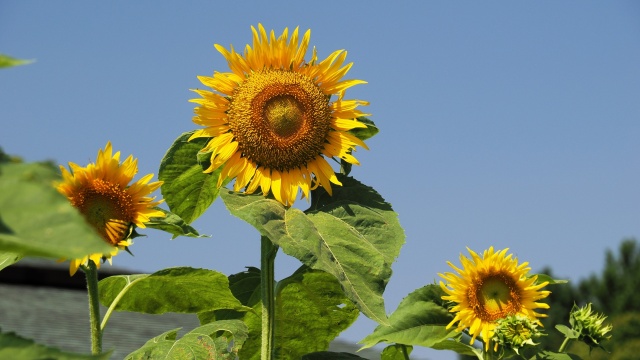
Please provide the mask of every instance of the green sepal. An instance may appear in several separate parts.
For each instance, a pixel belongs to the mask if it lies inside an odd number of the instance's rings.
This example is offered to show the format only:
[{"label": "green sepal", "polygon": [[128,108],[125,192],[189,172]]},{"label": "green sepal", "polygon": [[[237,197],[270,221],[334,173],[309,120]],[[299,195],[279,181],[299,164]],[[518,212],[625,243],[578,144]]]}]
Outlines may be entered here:
[{"label": "green sepal", "polygon": [[199,155],[200,151],[206,144],[209,139],[205,138],[198,138],[188,141],[194,130],[181,135],[176,139],[162,159],[159,170],[158,179],[162,181],[161,192],[171,211],[183,219],[187,224],[191,223],[205,212],[218,196],[220,190],[217,185],[221,169],[208,173],[202,172],[209,167],[208,159],[204,156]]},{"label": "green sepal", "polygon": [[167,232],[168,233],[172,234],[172,239],[182,236],[193,237],[197,238],[208,237],[205,235],[200,235],[197,230],[188,224],[179,216],[167,210],[157,207],[153,208],[162,212],[165,214],[165,217],[152,217],[149,222],[145,223],[146,227]]},{"label": "green sepal", "polygon": [[38,256],[56,259],[63,258],[70,259],[83,257],[95,253],[109,253],[113,248],[110,244],[106,243],[77,210],[70,203],[68,199],[56,190],[55,183],[61,181],[59,170],[49,163],[22,163],[0,162],[0,252],[10,252],[26,256]]},{"label": "green sepal", "polygon": [[196,313],[220,309],[232,309],[238,311],[246,311],[251,310],[244,306],[232,295],[227,278],[224,274],[211,270],[186,267],[177,267],[161,270],[152,274],[118,275],[103,279],[99,283],[100,303],[109,308],[121,292],[124,292],[115,306],[115,311],[128,311],[152,314],[162,314],[167,312],[184,313]]},{"label": "green sepal", "polygon": [[5,333],[0,331],[0,359],[45,359],[68,360],[108,360],[111,356],[111,351],[99,355],[77,354],[62,351],[56,348],[50,347],[36,343],[32,340],[24,338],[12,332]]},{"label": "green sepal", "polygon": [[126,356],[125,360],[142,360],[150,359],[159,360],[182,359],[198,359],[229,360],[236,359],[238,353],[248,336],[246,325],[239,320],[226,320],[211,323],[198,327],[187,333],[177,340],[177,333],[179,329],[170,330],[148,341],[139,349]]},{"label": "green sepal", "polygon": [[565,284],[569,282],[568,280],[555,279],[550,276],[546,274],[534,274],[529,277],[536,275],[537,275],[537,278],[536,283],[538,284],[542,283],[547,282],[551,285],[561,284]]},{"label": "green sepal", "polygon": [[367,128],[355,128],[348,131],[353,135],[363,141],[367,140],[378,134],[379,130],[373,121],[372,121],[366,117],[362,116],[357,118],[357,122],[358,121],[367,125]]}]

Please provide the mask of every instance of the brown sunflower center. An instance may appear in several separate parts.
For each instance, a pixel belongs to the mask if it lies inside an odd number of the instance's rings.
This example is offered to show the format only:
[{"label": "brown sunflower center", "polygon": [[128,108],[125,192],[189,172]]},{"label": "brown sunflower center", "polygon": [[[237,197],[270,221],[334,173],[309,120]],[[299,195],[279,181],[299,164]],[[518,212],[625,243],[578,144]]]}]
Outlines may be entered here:
[{"label": "brown sunflower center", "polygon": [[310,161],[320,155],[324,147],[331,124],[332,112],[329,106],[329,97],[306,75],[295,72],[280,70],[267,69],[252,74],[239,85],[233,94],[228,113],[229,123],[243,155],[259,166],[283,171],[306,165]]},{"label": "brown sunflower center", "polygon": [[91,186],[85,188],[77,194],[72,201],[72,204],[79,209],[89,224],[95,228],[105,241],[115,245],[125,238],[129,226],[134,219],[135,209],[131,196],[116,184],[101,179],[97,179],[92,182]]},{"label": "brown sunflower center", "polygon": [[516,314],[521,308],[520,291],[515,280],[507,274],[497,273],[482,277],[475,286],[472,287],[469,292],[469,305],[474,309],[477,316],[483,320],[492,322],[510,315]]}]

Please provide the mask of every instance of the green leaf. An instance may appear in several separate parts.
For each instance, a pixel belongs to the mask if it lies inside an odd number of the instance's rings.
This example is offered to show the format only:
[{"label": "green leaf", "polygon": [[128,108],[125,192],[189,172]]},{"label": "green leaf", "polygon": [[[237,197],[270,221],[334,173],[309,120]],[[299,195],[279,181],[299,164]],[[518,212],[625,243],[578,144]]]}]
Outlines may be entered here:
[{"label": "green leaf", "polygon": [[197,138],[187,143],[187,141],[194,131],[183,134],[176,139],[163,158],[160,165],[158,179],[164,182],[161,188],[162,195],[172,212],[176,214],[189,224],[202,215],[218,196],[219,190],[217,184],[221,169],[208,174],[202,172],[209,166],[207,162],[199,163],[197,155],[209,139],[203,138]]},{"label": "green leaf", "polygon": [[580,360],[582,359],[578,355],[565,353],[559,353],[548,351],[542,351],[531,358],[531,360]]},{"label": "green leaf", "polygon": [[[279,282],[276,287],[276,333],[275,337],[276,351],[282,358],[293,359],[299,359],[303,355],[311,352],[327,350],[330,342],[346,329],[357,319],[359,312],[353,303],[346,298],[337,280],[331,275],[321,271],[302,266],[291,276]],[[261,303],[255,303],[254,308],[255,312],[245,314],[244,322],[248,325],[251,338],[247,342],[240,353],[240,359],[259,359],[260,351]]]},{"label": "green leaf", "polygon": [[154,208],[163,212],[166,216],[162,218],[158,217],[151,218],[149,222],[145,223],[146,227],[167,232],[172,234],[172,240],[179,236],[198,237],[196,238],[207,237],[204,235],[200,235],[194,228],[189,225],[181,218],[177,215],[159,207]]},{"label": "green leaf", "polygon": [[482,355],[482,349],[474,348],[473,346],[460,342],[459,339],[453,340],[447,339],[432,345],[431,348],[438,350],[445,350],[454,351],[461,355],[471,356],[475,356]]},{"label": "green leaf", "polygon": [[54,183],[61,180],[59,173],[50,164],[32,163],[0,163],[0,251],[17,253],[26,256],[39,256],[53,258],[80,258],[93,253],[108,253],[114,248],[105,242],[63,195],[55,189]]},{"label": "green leaf", "polygon": [[283,249],[284,252],[298,259],[309,267],[330,273],[338,279],[345,293],[367,317],[383,324],[387,322],[382,294],[391,275],[391,265],[395,260],[404,241],[404,232],[397,219],[397,215],[378,193],[374,190],[349,177],[337,175],[344,186],[335,187],[333,196],[329,196],[324,190],[319,189],[313,193],[312,208],[305,213],[295,208],[287,209],[277,201],[265,198],[260,195],[245,195],[227,191],[220,193],[230,213],[248,222]]},{"label": "green leaf", "polygon": [[376,135],[379,131],[379,130],[373,121],[372,121],[366,117],[358,117],[357,120],[367,125],[367,128],[356,128],[349,131],[352,134],[358,138],[364,141]]},{"label": "green leaf", "polygon": [[412,353],[413,347],[409,345],[399,344],[388,345],[382,352],[381,355],[381,360],[403,360],[408,359],[408,356]]},{"label": "green leaf", "polygon": [[45,359],[68,360],[109,360],[111,352],[106,353],[99,355],[86,355],[64,352],[58,349],[38,344],[32,340],[24,338],[12,332],[4,333],[0,333],[0,359]]},{"label": "green leaf", "polygon": [[[254,267],[248,267],[247,271],[229,276],[229,288],[235,298],[239,300],[242,305],[249,307],[253,307],[261,301],[260,285],[261,281],[260,274],[260,270]],[[216,320],[227,319],[240,319],[244,316],[244,312],[223,309],[219,310],[197,313],[201,324],[205,324]]]},{"label": "green leaf", "polygon": [[226,276],[213,270],[199,269],[187,267],[176,267],[161,270],[152,274],[121,275],[108,277],[99,282],[100,302],[105,306],[109,307],[121,292],[125,292],[115,307],[116,311],[128,311],[152,314],[162,314],[167,312],[184,313],[195,313],[219,309],[250,310],[245,307],[231,294]]},{"label": "green leaf", "polygon": [[235,359],[238,352],[247,338],[247,328],[241,321],[235,320],[219,321],[201,326],[185,334],[182,338],[176,340],[179,328],[166,332],[150,340],[139,349],[126,356],[126,360],[137,360],[156,359],[161,360],[178,359],[182,360],[191,359],[195,360],[204,359]]},{"label": "green leaf", "polygon": [[348,360],[367,359],[361,357],[357,355],[344,352],[335,352],[323,351],[321,352],[316,352],[304,355],[301,359],[304,360]]},{"label": "green leaf", "polygon": [[364,344],[362,349],[371,347],[380,342],[395,343],[431,347],[447,339],[452,338],[458,335],[454,328],[446,329],[447,325],[453,318],[446,308],[442,306],[439,297],[444,294],[438,285],[428,285],[414,291],[402,300],[395,312],[390,315],[388,326],[380,325],[369,335],[359,342]]},{"label": "green leaf", "polygon": [[35,60],[27,60],[14,58],[7,55],[1,54],[0,55],[0,68],[5,68],[29,64],[35,62]]},{"label": "green leaf", "polygon": [[549,285],[561,284],[565,284],[569,282],[568,280],[553,279],[552,277],[546,274],[533,274],[538,276],[536,283],[540,284],[541,283],[545,282],[549,282]]},{"label": "green leaf", "polygon": [[1,270],[17,262],[24,257],[20,254],[8,252],[2,252],[4,253],[0,253],[0,270]]},{"label": "green leaf", "polygon": [[579,339],[580,335],[580,333],[564,325],[560,324],[559,324],[555,326],[555,328],[568,338],[571,339]]}]

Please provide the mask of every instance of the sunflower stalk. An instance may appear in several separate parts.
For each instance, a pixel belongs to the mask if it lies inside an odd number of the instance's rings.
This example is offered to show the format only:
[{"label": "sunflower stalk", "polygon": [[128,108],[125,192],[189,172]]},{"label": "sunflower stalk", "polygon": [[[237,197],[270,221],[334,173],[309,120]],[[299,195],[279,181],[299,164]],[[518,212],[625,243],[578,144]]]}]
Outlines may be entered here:
[{"label": "sunflower stalk", "polygon": [[558,351],[560,353],[564,352],[571,339],[569,337],[565,337],[565,338]]},{"label": "sunflower stalk", "polygon": [[268,237],[262,236],[261,239],[261,286],[262,308],[262,325],[261,360],[270,360],[273,358],[275,346],[274,342],[276,321],[275,318],[275,279],[274,268],[275,258],[278,250],[278,246],[273,244]]},{"label": "sunflower stalk", "polygon": [[87,284],[89,303],[90,326],[91,330],[91,350],[93,355],[97,355],[102,353],[102,331],[100,325],[100,312],[99,305],[98,282],[97,268],[95,263],[91,260],[89,260],[87,265],[82,267],[85,274]]}]

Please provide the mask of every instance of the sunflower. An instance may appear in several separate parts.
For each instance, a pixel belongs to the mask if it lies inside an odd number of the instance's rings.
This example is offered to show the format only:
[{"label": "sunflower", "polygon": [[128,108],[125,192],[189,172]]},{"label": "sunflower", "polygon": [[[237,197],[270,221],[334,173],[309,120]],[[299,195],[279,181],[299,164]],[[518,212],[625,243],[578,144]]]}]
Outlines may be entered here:
[{"label": "sunflower", "polygon": [[145,229],[145,222],[149,221],[151,217],[165,217],[163,212],[153,208],[163,201],[154,201],[155,197],[147,196],[158,188],[163,182],[155,182],[149,183],[154,174],[146,175],[133,184],[129,185],[137,171],[137,160],[130,156],[120,164],[120,152],[112,153],[112,144],[108,142],[104,150],[99,150],[96,162],[83,167],[71,162],[69,163],[70,173],[64,166],[60,166],[62,172],[63,180],[57,187],[58,191],[67,197],[73,206],[77,208],[87,221],[107,243],[113,245],[113,250],[107,254],[91,254],[79,259],[71,259],[70,264],[70,276],[74,275],[80,265],[87,265],[90,259],[99,268],[101,259],[108,259],[111,263],[111,257],[132,244],[130,237],[133,225]]},{"label": "sunflower", "polygon": [[369,105],[363,100],[344,100],[345,90],[366,81],[342,79],[351,67],[353,63],[344,64],[347,52],[343,50],[335,51],[322,61],[318,61],[315,47],[309,62],[304,59],[310,39],[310,30],[306,31],[299,43],[298,27],[293,31],[290,38],[287,28],[277,39],[272,29],[269,36],[261,24],[253,28],[253,47],[247,45],[243,54],[216,44],[216,48],[227,60],[231,73],[215,72],[212,77],[198,76],[199,80],[214,91],[193,90],[202,97],[191,101],[200,105],[195,110],[194,123],[206,127],[197,131],[189,138],[211,138],[200,153],[210,153],[211,164],[204,172],[209,173],[221,167],[218,188],[226,178],[235,179],[234,190],[253,194],[259,187],[265,196],[271,192],[276,199],[287,207],[293,204],[300,189],[307,199],[311,190],[320,185],[331,195],[331,184],[340,185],[334,171],[325,158],[339,158],[351,164],[360,164],[352,154],[356,146],[367,148],[363,141],[348,132],[353,129],[367,127],[355,118],[368,115],[358,110],[358,106]]},{"label": "sunflower", "polygon": [[470,343],[473,344],[477,336],[481,335],[487,349],[499,319],[503,319],[511,315],[522,315],[541,325],[537,318],[547,316],[533,311],[540,308],[549,309],[548,304],[536,302],[548,296],[551,292],[539,290],[549,282],[537,283],[537,276],[527,276],[529,269],[527,261],[519,265],[517,258],[512,258],[512,254],[506,255],[508,248],[497,252],[491,246],[481,257],[470,249],[467,248],[473,259],[460,255],[462,270],[449,262],[448,263],[458,274],[451,273],[439,274],[447,283],[440,282],[441,287],[447,295],[441,298],[456,303],[449,312],[456,313],[454,319],[446,326],[448,328],[458,321],[457,330],[461,331],[468,328],[472,338]]}]

